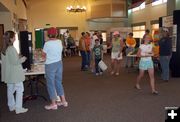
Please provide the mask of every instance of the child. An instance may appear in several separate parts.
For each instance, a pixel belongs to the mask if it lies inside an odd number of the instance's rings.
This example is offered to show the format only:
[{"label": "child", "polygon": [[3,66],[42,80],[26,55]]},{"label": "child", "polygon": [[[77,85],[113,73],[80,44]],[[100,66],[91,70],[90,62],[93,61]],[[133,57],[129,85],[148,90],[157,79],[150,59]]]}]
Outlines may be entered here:
[{"label": "child", "polygon": [[[126,55],[129,53],[134,51],[136,45],[136,41],[133,37],[133,33],[129,33],[127,39],[126,37],[126,42],[125,42],[127,47],[126,51]],[[131,67],[133,67],[134,63],[133,65],[134,61],[134,57],[126,57],[126,63],[125,61],[126,65],[126,68],[128,68],[129,59],[131,62]]]},{"label": "child", "polygon": [[[23,83],[24,79],[25,81],[25,76],[21,63],[25,62],[26,58],[27,57],[22,57],[20,58],[13,44],[15,40],[15,33],[12,31],[6,31],[4,35],[4,39],[2,53],[1,55],[3,60],[2,64],[4,64],[1,66],[4,66],[4,70],[2,71],[4,75],[2,81],[4,81],[7,85],[7,94],[9,110],[12,111],[14,111],[15,109],[16,114],[24,113],[28,111],[28,109],[22,107],[23,95],[24,88]],[[13,98],[16,96],[16,99]],[[13,94],[16,93],[15,95]]]},{"label": "child", "polygon": [[148,70],[149,75],[150,79],[150,83],[152,91],[152,94],[157,95],[158,93],[155,89],[154,71],[154,68],[152,58],[153,55],[152,50],[152,44],[149,44],[150,40],[151,42],[151,37],[149,35],[145,35],[144,41],[144,45],[143,43],[139,48],[137,55],[139,58],[140,56],[139,70],[139,74],[137,78],[137,81],[135,87],[137,89],[141,89],[139,83],[141,79],[144,75],[144,71],[147,70]]},{"label": "child", "polygon": [[99,67],[98,65],[101,60],[102,60],[103,54],[102,49],[103,49],[101,45],[100,44],[99,39],[97,39],[96,38],[95,43],[93,50],[93,56],[95,60],[95,69],[96,75],[100,75],[98,74],[102,75],[102,71]]}]

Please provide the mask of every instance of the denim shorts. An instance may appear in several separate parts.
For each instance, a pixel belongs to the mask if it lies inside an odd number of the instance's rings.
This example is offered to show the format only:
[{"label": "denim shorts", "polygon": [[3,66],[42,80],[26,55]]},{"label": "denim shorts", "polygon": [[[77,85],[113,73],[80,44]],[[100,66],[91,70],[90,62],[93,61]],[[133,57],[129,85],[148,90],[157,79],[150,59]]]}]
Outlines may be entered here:
[{"label": "denim shorts", "polygon": [[144,70],[146,70],[154,68],[152,60],[146,60],[148,61],[144,60],[140,60],[139,65],[139,69]]}]

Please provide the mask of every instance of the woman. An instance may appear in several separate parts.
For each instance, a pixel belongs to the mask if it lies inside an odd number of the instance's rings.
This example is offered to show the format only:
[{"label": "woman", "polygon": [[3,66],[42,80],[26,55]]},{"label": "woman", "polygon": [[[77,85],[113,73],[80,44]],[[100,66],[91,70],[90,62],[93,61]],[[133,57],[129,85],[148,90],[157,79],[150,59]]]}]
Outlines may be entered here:
[{"label": "woman", "polygon": [[162,76],[161,74],[162,80],[163,80],[167,82],[168,80],[169,82],[169,64],[172,52],[172,41],[169,36],[169,30],[166,28],[164,28],[162,32],[162,37],[158,43],[159,43],[160,62],[162,71]]},{"label": "woman", "polygon": [[[7,31],[6,33],[5,31],[4,38],[3,47],[1,56],[2,58],[2,66],[4,70],[2,72],[3,76],[2,77],[2,81],[4,81],[7,85],[7,96],[9,109],[10,111],[14,111],[15,109],[16,114],[24,113],[28,111],[28,109],[22,107],[23,95],[24,88],[23,83],[24,80],[25,82],[25,75],[21,63],[25,62],[26,58],[27,57],[20,57],[17,52],[13,44],[15,41],[15,33],[12,31]],[[13,98],[16,96],[16,99]],[[13,94],[16,93],[15,95]]]},{"label": "woman", "polygon": [[144,38],[144,44],[142,44],[139,48],[137,55],[139,58],[140,56],[139,69],[139,74],[137,78],[137,82],[136,83],[135,88],[140,89],[141,89],[139,84],[140,82],[140,81],[144,75],[145,70],[148,70],[148,72],[150,79],[150,83],[152,91],[151,90],[152,94],[153,94],[157,95],[158,93],[155,89],[155,83],[154,74],[154,70],[152,58],[153,55],[152,50],[152,44],[149,44],[151,40],[151,37],[148,35],[147,34]]},{"label": "woman", "polygon": [[[48,35],[49,39],[45,44],[43,50],[44,54],[46,58],[45,67],[45,72],[47,84],[47,89],[51,100],[51,104],[45,106],[45,109],[50,110],[56,110],[57,108],[57,106],[61,106],[62,105],[67,108],[68,104],[65,98],[64,91],[62,84],[62,72],[63,68],[62,63],[62,51],[63,49],[62,42],[56,38],[57,34],[57,32],[56,28],[49,28],[48,31]],[[61,102],[57,102],[56,104],[57,95],[60,96],[61,100]]]},{"label": "woman", "polygon": [[110,47],[107,48],[112,48],[111,55],[111,69],[112,69],[111,74],[112,76],[115,72],[115,75],[119,76],[117,75],[119,75],[120,65],[120,60],[122,60],[122,50],[124,46],[124,43],[120,37],[120,35],[118,31],[115,31],[113,34],[114,38],[113,36],[112,42],[110,46]]}]

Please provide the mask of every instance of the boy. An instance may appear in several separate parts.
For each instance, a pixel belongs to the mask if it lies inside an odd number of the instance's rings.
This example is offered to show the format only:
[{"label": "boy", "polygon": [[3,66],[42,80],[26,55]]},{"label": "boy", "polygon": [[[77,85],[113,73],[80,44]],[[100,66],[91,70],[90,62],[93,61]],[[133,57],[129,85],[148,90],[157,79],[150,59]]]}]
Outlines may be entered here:
[{"label": "boy", "polygon": [[96,75],[100,75],[98,74],[102,75],[102,71],[99,67],[98,65],[101,60],[102,60],[103,54],[102,50],[103,50],[102,46],[101,46],[98,38],[97,40],[96,38],[95,43],[93,50],[93,55],[95,62],[95,69]]}]

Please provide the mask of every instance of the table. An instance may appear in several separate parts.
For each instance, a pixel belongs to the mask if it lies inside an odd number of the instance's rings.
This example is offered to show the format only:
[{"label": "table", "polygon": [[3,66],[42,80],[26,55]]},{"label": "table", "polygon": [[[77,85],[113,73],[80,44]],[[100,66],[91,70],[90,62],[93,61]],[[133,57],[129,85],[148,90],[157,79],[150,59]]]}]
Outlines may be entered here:
[{"label": "table", "polygon": [[39,97],[43,98],[46,102],[47,100],[47,98],[42,95],[39,94],[38,84],[40,83],[44,86],[46,86],[44,82],[43,84],[43,82],[39,80],[39,77],[43,75],[43,77],[45,73],[44,69],[38,70],[40,69],[36,69],[35,71],[35,67],[32,71],[27,71],[25,72],[25,76],[28,77],[27,83],[28,82],[29,82],[28,85],[29,88],[30,86],[30,95],[25,96],[23,99],[24,103],[29,100],[34,100],[38,98]]},{"label": "table", "polygon": [[[131,54],[134,52],[129,52],[127,55],[127,57],[131,57],[134,58],[133,63],[133,64],[135,71],[137,70],[138,72],[138,63],[139,65],[138,60],[137,54]],[[128,68],[128,74],[130,72],[130,68]]]}]

